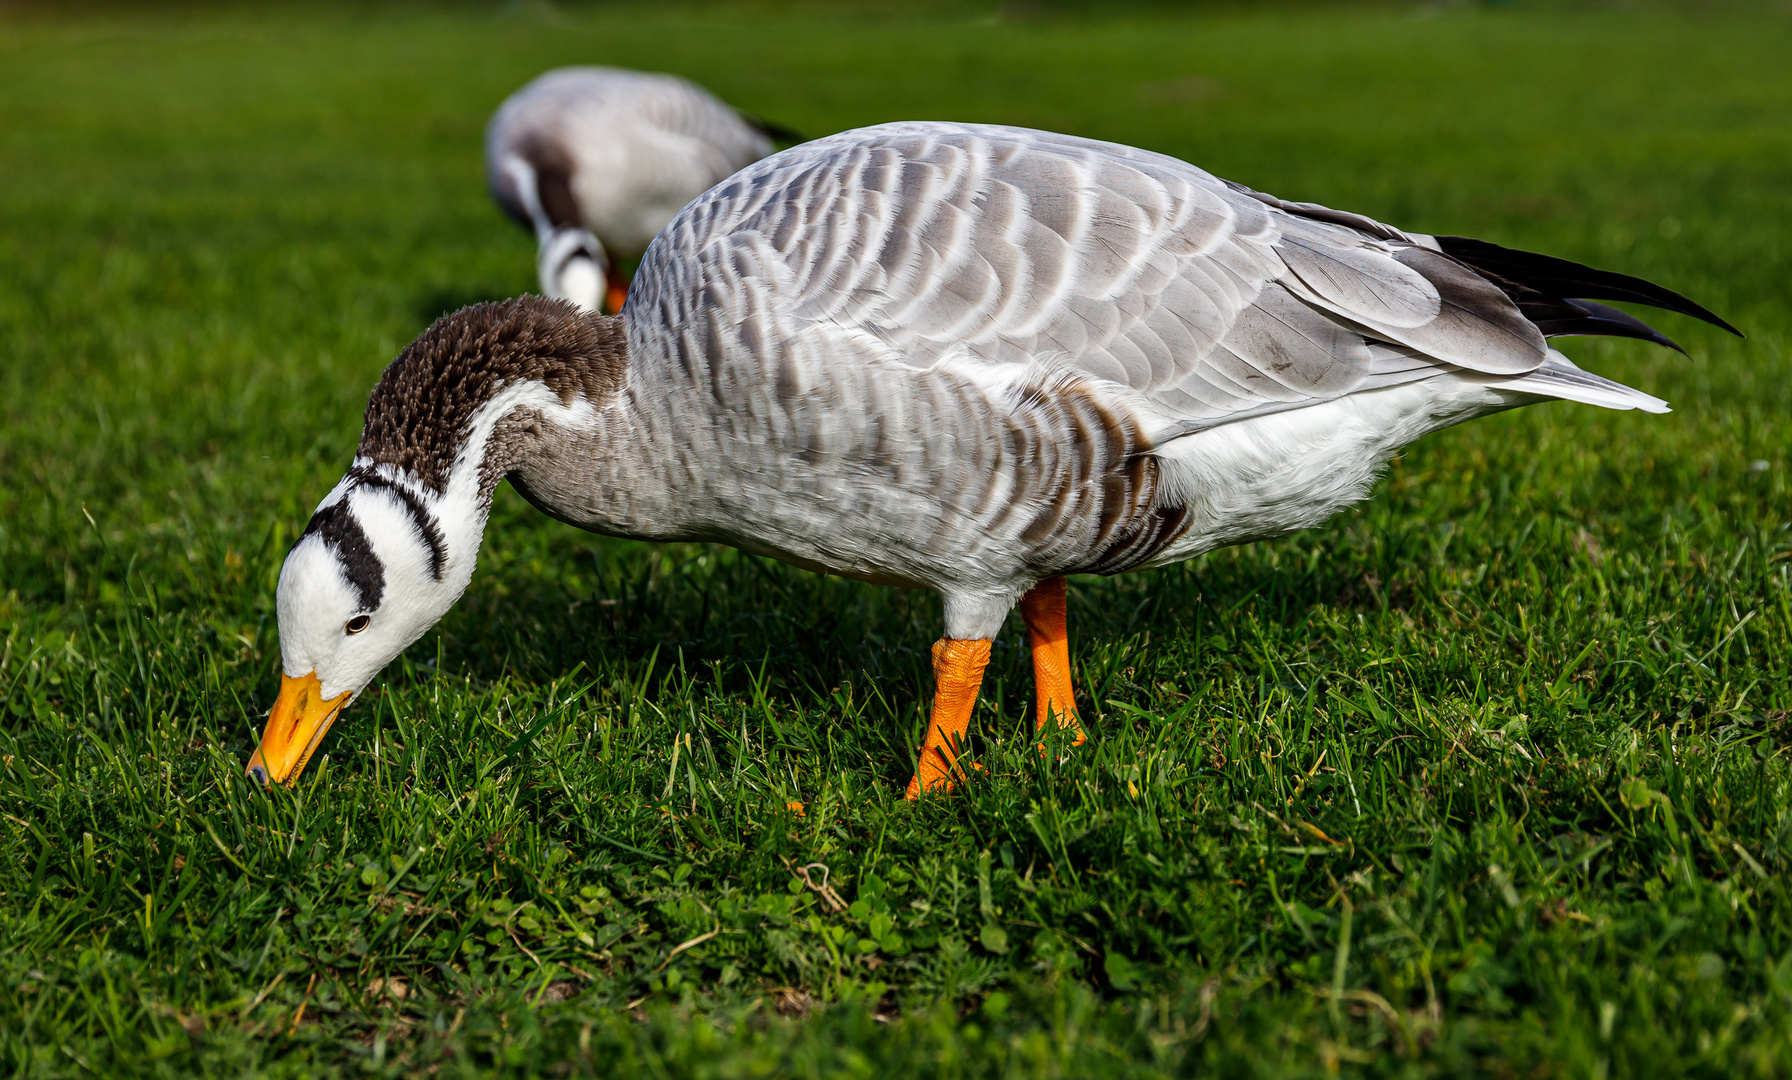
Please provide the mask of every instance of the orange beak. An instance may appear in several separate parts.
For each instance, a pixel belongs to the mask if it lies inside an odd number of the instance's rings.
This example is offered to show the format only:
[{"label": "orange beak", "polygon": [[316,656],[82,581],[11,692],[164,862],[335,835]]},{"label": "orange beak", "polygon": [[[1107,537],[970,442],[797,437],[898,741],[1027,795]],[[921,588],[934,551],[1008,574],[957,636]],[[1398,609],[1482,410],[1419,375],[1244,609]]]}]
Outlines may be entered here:
[{"label": "orange beak", "polygon": [[247,765],[247,775],[263,783],[288,783],[296,780],[329,729],[352,695],[348,690],[330,700],[323,697],[321,683],[314,672],[297,678],[283,674],[280,693],[268,719],[261,744]]}]

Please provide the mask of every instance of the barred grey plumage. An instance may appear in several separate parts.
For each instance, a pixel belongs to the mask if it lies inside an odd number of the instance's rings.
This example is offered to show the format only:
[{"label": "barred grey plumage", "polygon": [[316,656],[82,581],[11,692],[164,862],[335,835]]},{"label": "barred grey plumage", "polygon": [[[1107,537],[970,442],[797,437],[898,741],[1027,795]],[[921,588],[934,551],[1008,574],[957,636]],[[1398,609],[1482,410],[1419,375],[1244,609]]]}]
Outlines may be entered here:
[{"label": "barred grey plumage", "polygon": [[[681,492],[678,502],[625,518],[701,518],[695,532],[839,573],[933,587],[977,614],[955,629],[987,631],[1030,580],[1061,572],[1158,564],[1227,543],[1310,525],[1362,495],[1379,464],[1400,445],[1442,425],[1539,396],[1660,412],[1664,402],[1573,367],[1493,282],[1439,251],[1437,240],[1355,217],[1258,196],[1165,155],[1060,134],[973,125],[898,123],[844,133],[790,149],[746,168],[683,210],[646,253],[626,314],[635,434],[653,448],[639,463],[642,490]],[[1259,469],[1290,473],[1264,485]]]},{"label": "barred grey plumage", "polygon": [[[533,298],[471,308],[439,321],[393,362],[374,392],[355,466],[322,505],[324,526],[295,545],[279,585],[285,674],[318,681],[316,693],[283,690],[282,700],[343,702],[448,609],[469,581],[496,481],[505,475],[541,510],[584,529],[644,539],[711,539],[825,572],[939,592],[947,639],[990,639],[1023,592],[1068,572],[1121,572],[1311,525],[1363,496],[1381,465],[1403,445],[1452,422],[1549,397],[1662,413],[1663,401],[1577,368],[1545,336],[1596,332],[1666,341],[1632,317],[1581,298],[1641,300],[1729,326],[1691,301],[1648,283],[1467,239],[1407,233],[1364,217],[1257,194],[1158,153],[1020,128],[900,122],[805,143],[746,167],[683,208],[648,248],[621,318],[603,319]],[[382,573],[386,600],[362,612],[354,574],[340,554],[352,547]],[[1043,639],[1062,641],[1062,597],[1038,602]],[[304,763],[289,739],[277,752],[276,780]],[[1039,715],[1072,708],[1066,676]],[[344,637],[344,620],[371,613],[366,632]],[[969,718],[961,693],[946,727]]]}]

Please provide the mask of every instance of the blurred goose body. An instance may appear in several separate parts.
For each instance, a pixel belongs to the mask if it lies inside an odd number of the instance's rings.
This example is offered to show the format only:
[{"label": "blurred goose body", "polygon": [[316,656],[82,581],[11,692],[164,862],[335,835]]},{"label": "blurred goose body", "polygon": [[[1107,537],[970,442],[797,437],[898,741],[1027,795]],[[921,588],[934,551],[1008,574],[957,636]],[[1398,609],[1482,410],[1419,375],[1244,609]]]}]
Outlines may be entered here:
[{"label": "blurred goose body", "polygon": [[648,250],[622,316],[606,319],[538,298],[475,306],[440,320],[394,360],[373,392],[357,457],[290,553],[278,589],[284,687],[250,771],[279,781],[296,775],[341,707],[449,608],[470,580],[494,487],[505,478],[542,511],[580,528],[629,538],[716,541],[823,572],[936,591],[944,600],[933,712],[909,795],[950,786],[992,639],[1017,602],[1027,622],[1037,678],[1036,724],[1064,726],[1080,742],[1065,626],[1064,575],[1141,569],[1315,524],[1364,496],[1389,455],[1428,432],[1489,412],[1552,398],[1661,413],[1663,401],[1582,370],[1548,344],[1551,336],[1604,333],[1672,344],[1636,319],[1588,298],[1639,301],[1729,326],[1685,298],[1639,280],[1461,238],[1407,233],[1364,217],[1261,195],[1159,154],[1078,138],[1010,128],[907,122],[843,133],[760,160],[682,210]]},{"label": "blurred goose body", "polygon": [[544,293],[595,312],[607,296],[612,310],[618,310],[628,288],[615,263],[640,257],[660,229],[689,201],[740,168],[772,152],[768,133],[698,85],[676,76],[599,67],[574,67],[547,71],[503,102],[488,125],[485,152],[488,183],[499,206],[538,236],[538,270]]}]

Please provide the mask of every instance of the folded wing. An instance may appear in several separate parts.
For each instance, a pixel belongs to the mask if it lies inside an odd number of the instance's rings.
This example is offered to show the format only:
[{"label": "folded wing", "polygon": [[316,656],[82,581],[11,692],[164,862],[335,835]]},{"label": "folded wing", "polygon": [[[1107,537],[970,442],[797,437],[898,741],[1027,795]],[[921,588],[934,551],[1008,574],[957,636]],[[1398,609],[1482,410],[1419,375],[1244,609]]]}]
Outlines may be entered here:
[{"label": "folded wing", "polygon": [[1553,333],[1607,333],[1666,341],[1625,313],[1562,292],[1668,306],[1729,327],[1689,301],[1646,283],[1472,241],[1405,233],[1362,216],[1279,200],[1227,183],[1179,160],[1114,144],[1021,129],[905,122],[849,132],[793,148],[750,166],[701,197],[668,226],[643,262],[630,314],[657,319],[685,339],[684,361],[720,363],[736,344],[765,356],[799,335],[834,334],[854,345],[842,355],[883,355],[999,379],[1008,365],[1117,384],[1144,401],[1179,433],[1449,372],[1520,390],[1616,407],[1660,407],[1659,401],[1577,369],[1545,342]]}]

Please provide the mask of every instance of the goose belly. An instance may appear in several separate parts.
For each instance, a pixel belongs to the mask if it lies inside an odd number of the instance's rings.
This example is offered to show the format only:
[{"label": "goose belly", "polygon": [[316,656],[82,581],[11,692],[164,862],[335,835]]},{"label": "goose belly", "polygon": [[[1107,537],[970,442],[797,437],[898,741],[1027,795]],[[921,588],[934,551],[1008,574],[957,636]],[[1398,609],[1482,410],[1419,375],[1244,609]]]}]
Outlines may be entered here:
[{"label": "goose belly", "polygon": [[1347,396],[1299,409],[1244,420],[1178,438],[1154,449],[1162,471],[1162,497],[1187,507],[1187,531],[1141,565],[1156,566],[1183,560],[1219,547],[1278,536],[1320,524],[1335,513],[1365,498],[1384,466],[1400,448],[1429,433],[1472,418],[1537,400],[1530,396],[1499,390],[1450,373],[1421,381]]}]

